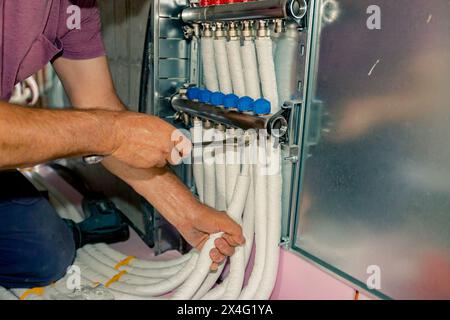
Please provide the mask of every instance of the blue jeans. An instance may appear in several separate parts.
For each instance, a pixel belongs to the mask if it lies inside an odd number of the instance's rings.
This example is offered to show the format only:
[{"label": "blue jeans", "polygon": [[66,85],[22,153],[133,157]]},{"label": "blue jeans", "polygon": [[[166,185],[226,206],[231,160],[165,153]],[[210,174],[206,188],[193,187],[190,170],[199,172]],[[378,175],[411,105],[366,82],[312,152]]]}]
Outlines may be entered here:
[{"label": "blue jeans", "polygon": [[0,286],[8,288],[28,288],[45,286],[63,277],[68,266],[72,264],[75,256],[75,245],[72,233],[44,196],[39,193],[30,182],[17,171],[0,172]]}]

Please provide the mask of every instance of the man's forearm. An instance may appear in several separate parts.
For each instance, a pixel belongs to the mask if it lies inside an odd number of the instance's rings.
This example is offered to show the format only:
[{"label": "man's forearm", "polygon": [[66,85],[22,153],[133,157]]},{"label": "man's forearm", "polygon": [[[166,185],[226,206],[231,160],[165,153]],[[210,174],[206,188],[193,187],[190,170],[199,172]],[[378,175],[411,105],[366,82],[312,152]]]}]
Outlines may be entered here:
[{"label": "man's forearm", "polygon": [[4,102],[0,102],[0,169],[13,168],[36,164],[59,158],[92,154],[108,154],[112,148],[111,128],[104,119],[113,118],[112,112],[104,111],[57,110],[35,109],[21,107]]},{"label": "man's forearm", "polygon": [[180,226],[193,213],[202,210],[200,204],[190,191],[171,170],[164,168],[136,169],[128,166],[112,158],[107,158],[103,161],[103,165],[111,172],[123,180],[148,201],[174,226]]},{"label": "man's forearm", "polygon": [[[137,169],[129,166],[111,157],[107,157],[102,163],[109,171],[123,180],[148,201],[173,225],[178,226],[184,222],[187,214],[201,210],[200,204],[190,191],[170,169],[166,168],[161,168]],[[108,106],[102,107],[106,110],[121,111],[125,111],[126,107],[117,99],[111,98]]]}]

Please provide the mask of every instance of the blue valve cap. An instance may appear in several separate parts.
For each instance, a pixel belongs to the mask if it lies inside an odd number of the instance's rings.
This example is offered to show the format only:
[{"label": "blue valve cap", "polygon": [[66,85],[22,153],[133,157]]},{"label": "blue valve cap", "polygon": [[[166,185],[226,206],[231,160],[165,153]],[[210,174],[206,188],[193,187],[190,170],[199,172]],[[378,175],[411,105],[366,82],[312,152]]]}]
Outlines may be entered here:
[{"label": "blue valve cap", "polygon": [[259,99],[257,99],[253,104],[253,110],[255,114],[259,115],[263,115],[270,114],[271,112],[271,104],[268,100],[261,98]]},{"label": "blue valve cap", "polygon": [[224,102],[223,104],[225,108],[237,108],[237,106],[239,98],[234,94],[227,94],[224,98]]},{"label": "blue valve cap", "polygon": [[209,103],[210,101],[212,92],[211,91],[206,89],[201,89],[199,93],[199,101],[203,103]]},{"label": "blue valve cap", "polygon": [[188,89],[186,95],[189,100],[197,100],[199,98],[199,94],[201,90],[197,87],[191,87],[189,88]]},{"label": "blue valve cap", "polygon": [[210,101],[212,105],[217,106],[222,106],[224,104],[224,100],[225,96],[223,93],[219,92],[215,92],[211,94],[211,97]]},{"label": "blue valve cap", "polygon": [[241,112],[248,112],[253,111],[253,107],[254,99],[250,98],[252,97],[245,96],[241,98],[240,98],[238,102],[238,110]]}]

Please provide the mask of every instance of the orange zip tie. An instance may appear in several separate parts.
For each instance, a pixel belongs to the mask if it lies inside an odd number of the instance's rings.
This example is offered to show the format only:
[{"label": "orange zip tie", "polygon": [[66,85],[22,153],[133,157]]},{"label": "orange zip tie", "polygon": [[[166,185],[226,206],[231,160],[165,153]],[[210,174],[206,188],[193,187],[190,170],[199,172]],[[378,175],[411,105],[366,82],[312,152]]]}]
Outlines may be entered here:
[{"label": "orange zip tie", "polygon": [[43,287],[36,287],[27,290],[21,295],[19,299],[21,300],[25,300],[29,295],[35,295],[39,296],[43,295],[45,288]]},{"label": "orange zip tie", "polygon": [[104,286],[107,287],[108,287],[112,284],[120,280],[120,279],[123,275],[127,273],[125,270],[123,270],[118,273],[119,274],[114,275],[111,279],[106,282]]},{"label": "orange zip tie", "polygon": [[127,257],[116,264],[114,268],[117,270],[119,270],[119,268],[123,266],[127,266],[130,262],[136,258],[133,256],[129,256]]}]

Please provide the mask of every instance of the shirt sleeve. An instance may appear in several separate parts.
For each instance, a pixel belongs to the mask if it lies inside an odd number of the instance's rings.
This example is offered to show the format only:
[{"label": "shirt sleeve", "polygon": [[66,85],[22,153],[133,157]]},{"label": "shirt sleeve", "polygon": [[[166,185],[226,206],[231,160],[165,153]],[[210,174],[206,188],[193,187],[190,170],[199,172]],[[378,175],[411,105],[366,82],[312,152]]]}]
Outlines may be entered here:
[{"label": "shirt sleeve", "polygon": [[[100,15],[96,0],[81,0],[73,1],[62,1],[68,5],[63,5],[62,19],[60,27],[65,28],[66,32],[60,39],[63,46],[63,51],[62,56],[69,59],[75,59],[77,60],[94,58],[105,55],[105,50],[101,34],[101,24]],[[68,7],[74,4],[80,8],[79,28],[69,28],[68,20],[71,14],[68,14]]]}]

